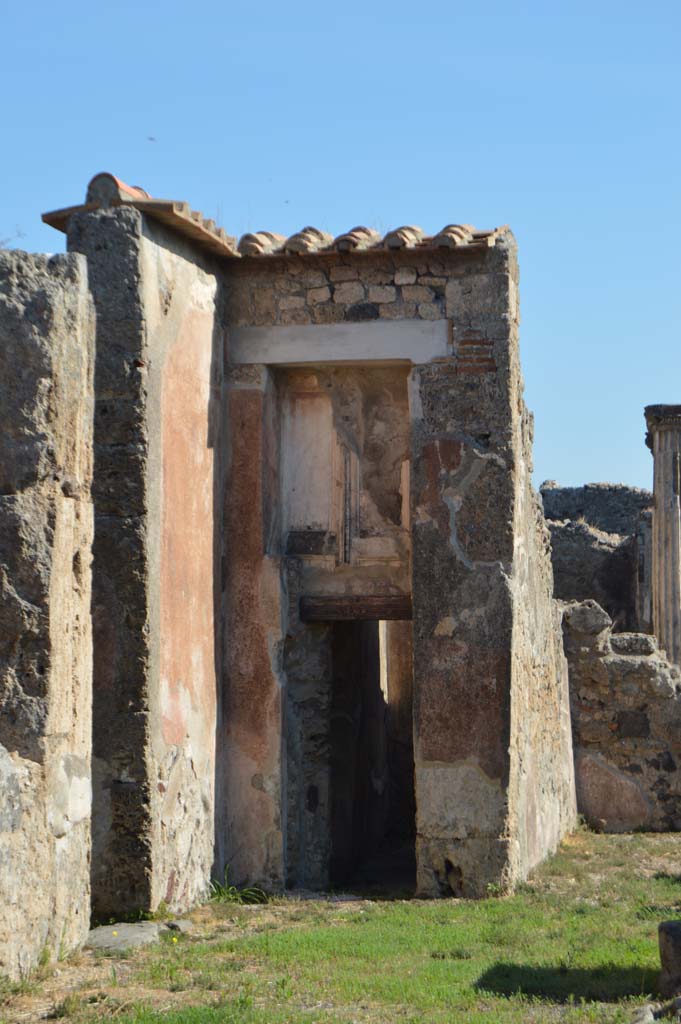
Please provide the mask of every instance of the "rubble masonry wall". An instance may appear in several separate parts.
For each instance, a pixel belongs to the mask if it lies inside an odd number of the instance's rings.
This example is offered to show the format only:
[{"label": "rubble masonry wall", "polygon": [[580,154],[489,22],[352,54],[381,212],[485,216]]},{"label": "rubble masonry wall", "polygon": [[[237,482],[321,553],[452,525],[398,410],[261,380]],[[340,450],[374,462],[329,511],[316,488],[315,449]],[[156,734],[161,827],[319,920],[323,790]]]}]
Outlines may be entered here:
[{"label": "rubble masonry wall", "polygon": [[541,489],[545,515],[550,529],[556,598],[565,601],[596,600],[610,615],[617,629],[651,631],[650,600],[650,538],[646,532],[646,516],[654,498],[649,491],[620,484],[588,484],[582,487],[561,487],[548,480]]},{"label": "rubble masonry wall", "polygon": [[605,831],[624,832],[639,829],[675,831],[681,829],[681,672],[668,661],[651,634],[613,633],[611,617],[593,600],[566,605],[563,620],[565,648],[569,666],[578,808],[590,824]]},{"label": "rubble masonry wall", "polygon": [[82,943],[89,927],[91,691],[92,649],[90,620],[92,513],[90,490],[92,467],[92,379],[94,344],[94,320],[85,260],[77,255],[46,257],[12,251],[0,253],[0,692],[0,974],[23,978],[45,955],[55,958]]}]

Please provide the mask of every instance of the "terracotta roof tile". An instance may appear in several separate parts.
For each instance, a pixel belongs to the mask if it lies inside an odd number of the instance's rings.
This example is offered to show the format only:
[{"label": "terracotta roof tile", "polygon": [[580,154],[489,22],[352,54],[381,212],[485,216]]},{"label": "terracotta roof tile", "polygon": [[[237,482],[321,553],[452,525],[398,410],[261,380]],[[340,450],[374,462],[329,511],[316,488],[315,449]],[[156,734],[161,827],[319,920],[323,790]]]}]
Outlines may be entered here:
[{"label": "terracotta roof tile", "polygon": [[242,236],[238,245],[238,250],[240,254],[244,256],[255,255],[266,255],[281,250],[286,239],[284,235],[277,234],[272,232],[262,231],[263,232],[250,233]]},{"label": "terracotta roof tile", "polygon": [[461,225],[451,224],[445,226],[437,235],[433,236],[432,242],[434,246],[439,247],[452,248],[462,245],[468,245],[472,239],[472,235],[475,230],[471,225]]},{"label": "terracotta roof tile", "polygon": [[492,246],[508,231],[505,226],[488,231],[479,231],[467,224],[448,224],[434,236],[426,236],[420,227],[409,225],[390,231],[383,237],[374,229],[358,226],[336,237],[310,226],[288,237],[267,231],[244,234],[238,243],[211,219],[204,218],[200,212],[192,210],[186,202],[154,199],[145,191],[137,186],[129,186],[109,173],[100,173],[89,182],[85,203],[43,214],[42,221],[62,231],[67,231],[70,216],[78,211],[129,205],[199,243],[201,247],[216,255],[233,258],[301,254],[408,249],[439,248],[478,250]]},{"label": "terracotta roof tile", "polygon": [[341,252],[362,250],[378,246],[381,242],[381,237],[377,231],[363,226],[357,226],[346,233],[338,236],[334,239],[332,247],[335,250]]},{"label": "terracotta roof tile", "polygon": [[330,248],[333,242],[333,236],[313,227],[308,226],[304,228],[299,232],[289,237],[285,242],[283,246],[284,252],[293,253],[311,253]]},{"label": "terracotta roof tile", "polygon": [[424,233],[420,227],[414,226],[404,226],[391,231],[385,235],[383,242],[384,247],[390,249],[412,248],[418,245],[424,239]]}]

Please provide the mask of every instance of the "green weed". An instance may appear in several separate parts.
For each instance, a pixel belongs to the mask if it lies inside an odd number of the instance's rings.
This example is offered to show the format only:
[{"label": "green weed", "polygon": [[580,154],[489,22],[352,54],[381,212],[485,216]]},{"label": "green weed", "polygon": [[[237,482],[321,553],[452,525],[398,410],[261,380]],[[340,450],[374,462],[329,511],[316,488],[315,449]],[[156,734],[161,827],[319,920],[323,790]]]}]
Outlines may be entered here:
[{"label": "green weed", "polygon": [[240,888],[234,885],[228,884],[226,872],[224,885],[216,880],[211,881],[209,902],[214,903],[259,904],[266,904],[269,900],[268,895],[261,889],[257,887],[250,887]]}]

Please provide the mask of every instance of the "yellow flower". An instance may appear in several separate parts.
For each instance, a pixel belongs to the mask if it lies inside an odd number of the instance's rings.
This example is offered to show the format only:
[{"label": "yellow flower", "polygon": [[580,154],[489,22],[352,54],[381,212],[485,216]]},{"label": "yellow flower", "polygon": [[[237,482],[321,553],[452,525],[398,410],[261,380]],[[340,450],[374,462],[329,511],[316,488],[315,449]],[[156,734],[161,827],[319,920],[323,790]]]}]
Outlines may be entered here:
[{"label": "yellow flower", "polygon": [[115,930],[113,930],[112,933],[113,936],[117,936],[118,934],[119,933]]},{"label": "yellow flower", "polygon": [[173,936],[172,938],[172,942],[175,943],[179,942],[178,941],[177,937]]}]

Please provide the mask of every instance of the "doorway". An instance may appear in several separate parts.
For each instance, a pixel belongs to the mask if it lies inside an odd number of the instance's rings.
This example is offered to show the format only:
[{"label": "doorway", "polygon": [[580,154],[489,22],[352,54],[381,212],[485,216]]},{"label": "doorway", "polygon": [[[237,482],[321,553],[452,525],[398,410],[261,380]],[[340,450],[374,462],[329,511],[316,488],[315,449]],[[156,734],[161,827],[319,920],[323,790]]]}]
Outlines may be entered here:
[{"label": "doorway", "polygon": [[409,621],[368,621],[334,622],[332,640],[332,691],[330,713],[330,858],[329,875],[331,886],[380,892],[415,890],[415,815],[412,704],[411,625]]}]

